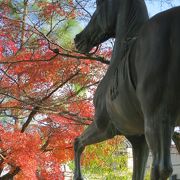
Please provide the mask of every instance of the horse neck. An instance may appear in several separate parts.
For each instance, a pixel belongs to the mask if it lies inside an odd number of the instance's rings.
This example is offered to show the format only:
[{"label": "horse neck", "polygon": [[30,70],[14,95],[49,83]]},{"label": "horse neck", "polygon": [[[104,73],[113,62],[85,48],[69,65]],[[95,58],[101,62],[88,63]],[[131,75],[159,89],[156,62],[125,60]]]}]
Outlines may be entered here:
[{"label": "horse neck", "polygon": [[131,36],[138,33],[139,30],[146,21],[148,21],[149,18],[147,8],[145,4],[144,0],[130,0],[132,1],[132,5],[130,6],[129,11],[127,18],[127,36]]},{"label": "horse neck", "polygon": [[[124,53],[125,52],[127,47],[127,43],[126,43],[128,39],[131,39],[137,36],[140,29],[145,22],[148,21],[149,18],[147,8],[145,4],[144,0],[125,0],[127,1],[121,0],[125,2],[121,7],[119,10],[119,12],[117,20],[115,43],[114,45],[113,52],[111,60],[111,65],[114,64],[114,61],[119,61],[123,57]],[[119,57],[118,60],[117,59],[117,57]]]}]

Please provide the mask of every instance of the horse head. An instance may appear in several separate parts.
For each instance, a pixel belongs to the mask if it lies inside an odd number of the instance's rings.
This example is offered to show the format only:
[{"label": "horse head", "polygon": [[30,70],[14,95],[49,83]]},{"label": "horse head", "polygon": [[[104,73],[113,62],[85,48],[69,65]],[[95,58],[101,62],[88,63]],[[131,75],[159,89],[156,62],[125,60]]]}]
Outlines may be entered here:
[{"label": "horse head", "polygon": [[97,6],[95,11],[91,18],[90,22],[88,24],[82,32],[75,36],[75,43],[76,47],[79,51],[83,53],[87,53],[95,46],[97,46],[108,39],[112,37],[115,37],[116,21],[117,17],[117,9],[119,2],[119,0],[115,0],[113,1],[117,1],[116,3],[112,2],[112,0],[97,0],[96,2]]}]

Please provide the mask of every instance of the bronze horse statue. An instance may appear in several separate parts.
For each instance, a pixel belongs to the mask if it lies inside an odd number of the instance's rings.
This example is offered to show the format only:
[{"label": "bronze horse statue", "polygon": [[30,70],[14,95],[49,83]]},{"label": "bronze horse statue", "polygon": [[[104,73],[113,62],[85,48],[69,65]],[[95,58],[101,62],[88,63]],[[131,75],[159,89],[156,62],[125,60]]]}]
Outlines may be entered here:
[{"label": "bronze horse statue", "polygon": [[151,180],[165,180],[172,174],[172,167],[170,155],[170,151],[171,141],[175,126],[180,126],[180,29],[180,7],[173,8],[164,12],[160,13],[149,20],[147,9],[144,0],[96,0],[97,7],[89,23],[81,33],[76,36],[75,40],[76,48],[83,53],[87,53],[94,47],[112,37],[116,38],[109,67],[106,74],[100,83],[94,96],[95,115],[93,123],[87,128],[81,136],[75,139],[74,147],[75,153],[75,169],[74,180],[82,180],[80,165],[80,158],[85,146],[103,141],[112,138],[116,135],[123,135],[131,142],[133,151],[133,180],[143,180],[147,158],[150,150],[152,153],[153,159],[151,173]]}]

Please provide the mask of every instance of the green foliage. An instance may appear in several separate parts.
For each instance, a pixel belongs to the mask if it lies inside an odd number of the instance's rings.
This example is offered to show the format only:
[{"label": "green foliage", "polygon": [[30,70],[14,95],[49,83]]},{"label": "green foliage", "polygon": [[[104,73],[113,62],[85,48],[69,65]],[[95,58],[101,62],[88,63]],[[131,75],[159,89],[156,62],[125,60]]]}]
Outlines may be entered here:
[{"label": "green foliage", "polygon": [[57,32],[57,36],[56,37],[60,39],[60,42],[59,42],[62,47],[70,49],[71,48],[72,48],[73,43],[75,35],[81,31],[82,29],[80,25],[76,20],[72,19],[66,21],[62,24],[61,28],[59,28]]},{"label": "green foliage", "polygon": [[85,97],[87,91],[88,90],[84,89],[83,88],[80,84],[76,83],[77,84],[73,84],[73,88],[74,92],[78,95],[77,96],[81,97]]},{"label": "green foliage", "polygon": [[[83,156],[82,157],[82,170],[83,176],[87,179],[93,180],[97,179],[110,180],[114,179],[115,180],[119,180],[119,179],[123,180],[127,180],[131,179],[131,175],[132,175],[127,166],[128,154],[127,154],[125,145],[122,138],[117,137],[117,138],[107,141],[94,145],[88,146],[85,151]],[[69,167],[73,169],[73,166],[71,162]]]},{"label": "green foliage", "polygon": [[145,180],[150,180],[150,170],[148,169],[145,175]]}]

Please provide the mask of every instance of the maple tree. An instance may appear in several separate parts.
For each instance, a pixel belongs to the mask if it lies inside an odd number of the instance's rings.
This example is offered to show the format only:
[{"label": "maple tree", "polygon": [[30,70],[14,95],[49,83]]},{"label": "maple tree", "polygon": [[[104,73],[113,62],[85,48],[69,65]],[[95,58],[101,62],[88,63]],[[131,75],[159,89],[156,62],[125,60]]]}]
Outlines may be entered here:
[{"label": "maple tree", "polygon": [[85,56],[75,51],[73,41],[74,36],[82,29],[77,20],[78,15],[83,14],[83,9],[79,3],[71,0],[61,1],[53,1],[48,0],[42,1],[20,0],[6,0],[0,2],[0,88],[0,142],[0,172],[3,180],[12,178],[17,179],[63,179],[65,174],[60,166],[73,158],[73,153],[72,144],[75,137],[79,135],[87,124],[91,123],[94,111],[92,103],[92,95],[109,62],[105,58],[110,58],[111,48],[99,49],[97,53]]},{"label": "maple tree", "polygon": [[94,179],[93,177],[100,178],[98,179],[103,179],[105,176],[107,180],[114,179],[119,179],[126,180],[131,179],[132,173],[128,168],[128,161],[127,142],[125,142],[125,138],[124,138],[120,136],[116,136],[116,137],[107,141],[87,147],[85,151],[84,155],[82,158],[82,163],[83,167],[82,170],[84,175],[89,179]]}]

